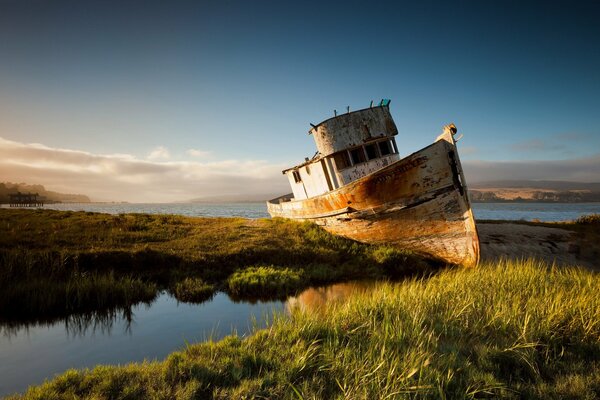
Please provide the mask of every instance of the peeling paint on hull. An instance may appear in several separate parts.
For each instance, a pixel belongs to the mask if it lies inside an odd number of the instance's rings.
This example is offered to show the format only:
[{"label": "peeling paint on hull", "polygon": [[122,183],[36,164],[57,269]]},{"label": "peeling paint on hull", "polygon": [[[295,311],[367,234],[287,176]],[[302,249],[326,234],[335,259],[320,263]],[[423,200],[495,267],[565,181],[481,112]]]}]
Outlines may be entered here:
[{"label": "peeling paint on hull", "polygon": [[362,242],[377,244],[387,244],[429,255],[449,263],[475,266],[479,259],[479,242],[474,219],[467,194],[465,182],[454,139],[450,132],[445,132],[433,144],[382,169],[331,192],[310,198],[296,201],[284,201],[280,198],[266,202],[271,216],[313,221],[332,233]]}]

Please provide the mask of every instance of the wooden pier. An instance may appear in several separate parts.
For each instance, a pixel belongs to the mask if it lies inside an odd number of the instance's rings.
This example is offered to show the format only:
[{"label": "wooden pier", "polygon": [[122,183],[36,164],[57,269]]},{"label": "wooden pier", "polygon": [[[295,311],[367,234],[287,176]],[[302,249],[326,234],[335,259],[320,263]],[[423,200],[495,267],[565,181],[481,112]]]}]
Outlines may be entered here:
[{"label": "wooden pier", "polygon": [[9,203],[10,207],[43,207],[43,201],[40,199],[38,199],[39,193],[30,193],[24,194],[26,193],[16,192],[18,193],[9,194],[10,199]]}]

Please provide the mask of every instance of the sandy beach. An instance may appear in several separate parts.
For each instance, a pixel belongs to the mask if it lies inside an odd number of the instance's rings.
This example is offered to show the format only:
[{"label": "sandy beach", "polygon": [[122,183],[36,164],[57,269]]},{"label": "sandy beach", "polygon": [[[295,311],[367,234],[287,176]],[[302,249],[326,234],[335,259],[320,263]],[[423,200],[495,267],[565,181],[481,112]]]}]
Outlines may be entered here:
[{"label": "sandy beach", "polygon": [[502,258],[513,259],[535,258],[559,265],[578,265],[598,271],[600,270],[600,244],[592,237],[584,232],[556,227],[541,226],[529,223],[513,222],[482,222],[477,224],[481,247],[481,261],[486,262],[496,261]]}]

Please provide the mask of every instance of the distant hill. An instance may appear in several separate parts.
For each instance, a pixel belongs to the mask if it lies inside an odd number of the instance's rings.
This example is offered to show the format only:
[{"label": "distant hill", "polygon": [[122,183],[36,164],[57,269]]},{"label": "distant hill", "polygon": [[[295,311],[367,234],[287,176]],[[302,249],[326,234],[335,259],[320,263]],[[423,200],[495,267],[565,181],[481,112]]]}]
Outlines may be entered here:
[{"label": "distant hill", "polygon": [[600,191],[600,182],[596,182],[588,183],[584,182],[558,181],[552,181],[544,180],[540,181],[528,180],[497,180],[499,181],[478,182],[470,183],[469,187],[474,189],[497,188],[523,188],[544,189],[560,191],[565,190],[579,190]]},{"label": "distant hill", "polygon": [[31,185],[24,183],[16,183],[7,182],[3,183],[0,183],[0,204],[5,204],[9,202],[9,194],[18,192],[25,193],[38,193],[40,198],[45,202],[50,203],[89,203],[90,201],[89,197],[81,194],[65,194],[46,190],[43,185]]},{"label": "distant hill", "polygon": [[540,181],[518,180],[503,180],[501,181],[479,182],[469,184],[469,191],[470,197],[473,202],[546,202],[567,203],[590,202],[600,202],[600,183],[596,182],[591,183],[587,183],[563,181]]}]

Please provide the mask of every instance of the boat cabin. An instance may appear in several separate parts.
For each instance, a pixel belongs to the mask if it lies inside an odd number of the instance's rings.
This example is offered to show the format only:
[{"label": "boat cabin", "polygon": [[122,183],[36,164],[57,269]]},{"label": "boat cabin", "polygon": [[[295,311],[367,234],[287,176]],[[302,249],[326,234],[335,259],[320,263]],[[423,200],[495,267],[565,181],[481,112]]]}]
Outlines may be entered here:
[{"label": "boat cabin", "polygon": [[315,140],[317,151],[314,157],[301,164],[283,171],[288,178],[293,192],[294,200],[300,200],[317,196],[336,189],[372,173],[400,159],[399,153],[394,137],[399,133],[389,111],[389,100],[382,100],[378,105],[360,110],[337,115],[318,124],[313,126],[309,132]]}]

